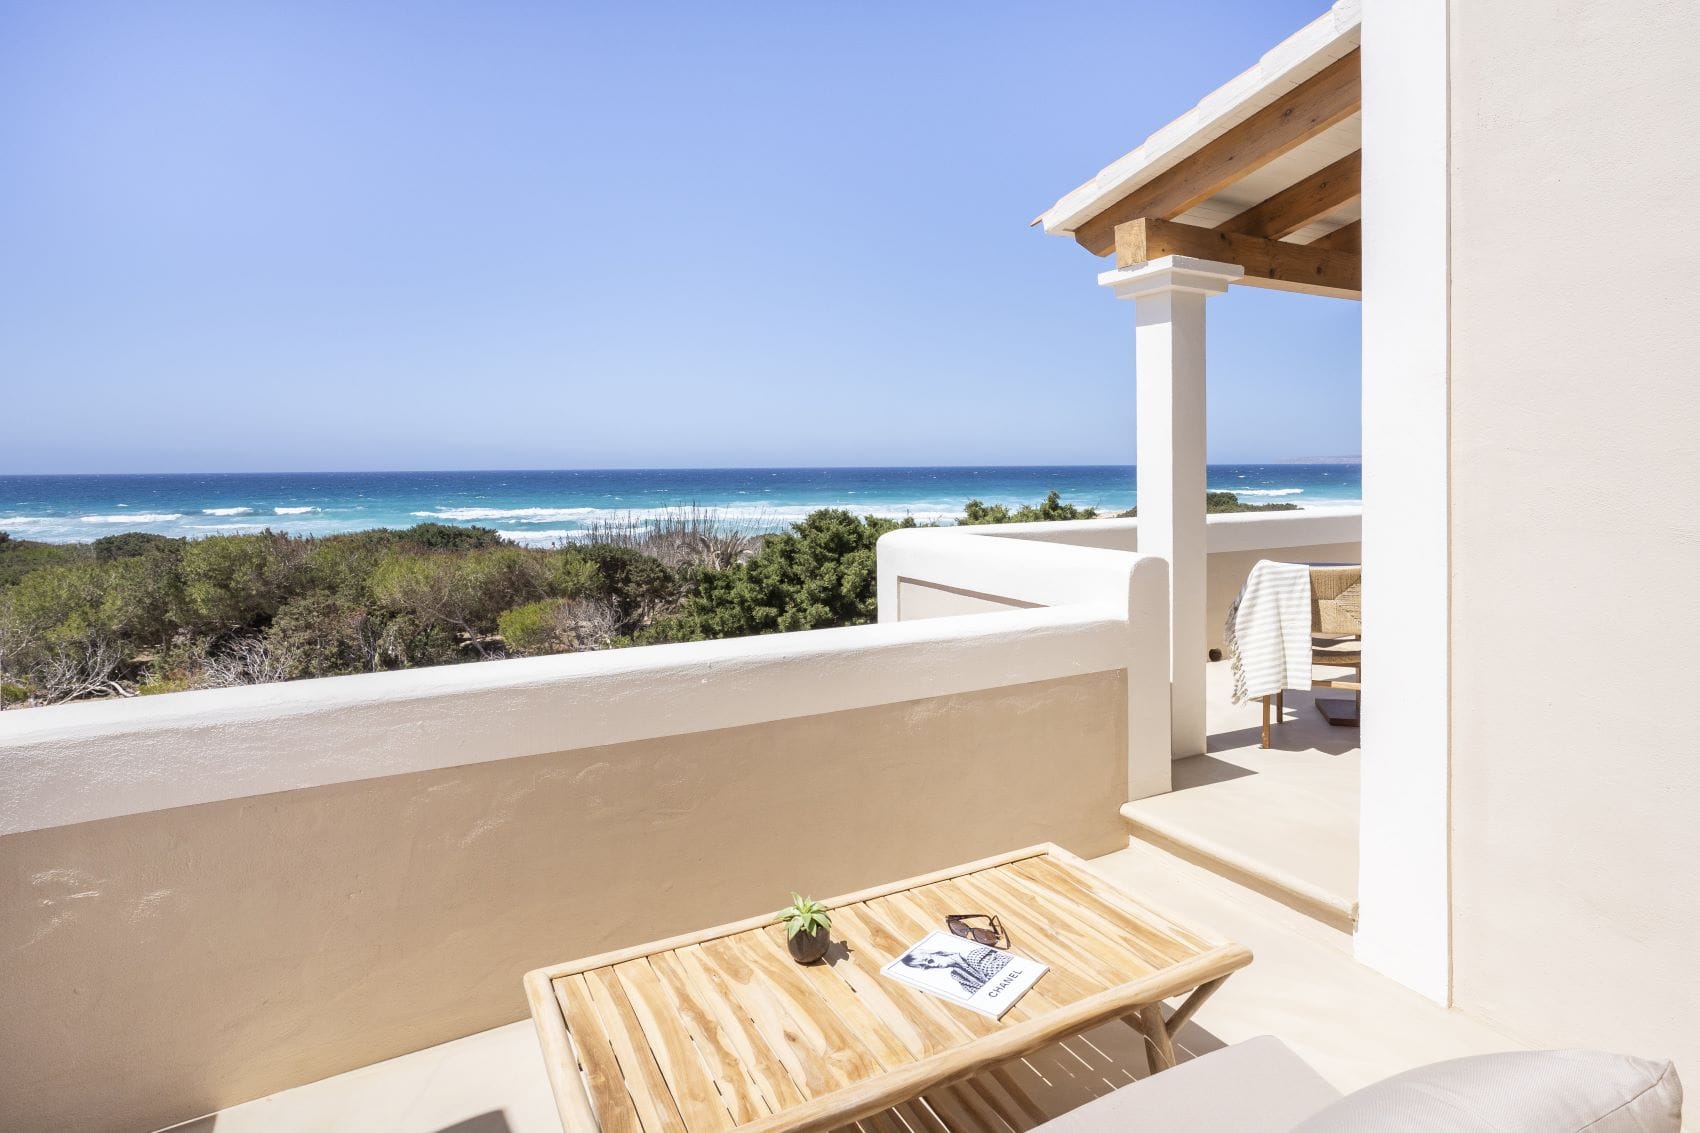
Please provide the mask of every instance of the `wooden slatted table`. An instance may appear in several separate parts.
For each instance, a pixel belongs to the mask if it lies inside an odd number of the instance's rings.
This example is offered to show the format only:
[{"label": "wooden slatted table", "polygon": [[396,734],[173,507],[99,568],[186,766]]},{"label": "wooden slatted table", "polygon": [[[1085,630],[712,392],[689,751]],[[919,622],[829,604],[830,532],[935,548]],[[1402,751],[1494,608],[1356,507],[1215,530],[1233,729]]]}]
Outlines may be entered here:
[{"label": "wooden slatted table", "polygon": [[[1241,945],[1214,943],[1160,916],[1090,872],[1079,859],[1056,846],[1043,845],[830,900],[834,946],[824,962],[800,966],[789,957],[783,929],[766,916],[528,973],[524,981],[566,1133],[769,1133],[835,1129],[1116,1018],[1143,1033],[1153,1072],[1173,1065],[1172,1036],[1229,974],[1251,961]],[[880,975],[880,969],[928,932],[942,928],[948,913],[995,913],[1001,917],[1012,949],[1051,968],[1007,1013],[995,1021]],[[1165,1020],[1161,1003],[1184,994],[1189,997]]]}]

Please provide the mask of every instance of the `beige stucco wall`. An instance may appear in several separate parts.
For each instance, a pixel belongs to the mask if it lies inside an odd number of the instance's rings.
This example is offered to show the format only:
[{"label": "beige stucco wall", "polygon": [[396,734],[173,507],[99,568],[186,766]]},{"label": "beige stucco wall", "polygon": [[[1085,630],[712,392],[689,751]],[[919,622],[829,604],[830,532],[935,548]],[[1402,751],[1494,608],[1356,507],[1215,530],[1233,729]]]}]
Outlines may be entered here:
[{"label": "beige stucco wall", "polygon": [[821,897],[1044,839],[1093,855],[1125,843],[1115,805],[1126,793],[1127,687],[1124,671],[1107,672],[710,731],[327,785],[32,830],[0,837],[0,1124],[12,1129],[147,1130],[524,1016],[520,976],[532,967],[776,908],[793,888]]},{"label": "beige stucco wall", "polygon": [[1700,104],[1700,6],[1685,0],[1612,3],[1451,3],[1452,845],[1455,1001],[1543,1043],[1576,1043],[1675,1058],[1683,1075],[1700,1080],[1700,870],[1700,748],[1694,716],[1700,613],[1693,586],[1700,577],[1700,465],[1694,442],[1700,423]]}]

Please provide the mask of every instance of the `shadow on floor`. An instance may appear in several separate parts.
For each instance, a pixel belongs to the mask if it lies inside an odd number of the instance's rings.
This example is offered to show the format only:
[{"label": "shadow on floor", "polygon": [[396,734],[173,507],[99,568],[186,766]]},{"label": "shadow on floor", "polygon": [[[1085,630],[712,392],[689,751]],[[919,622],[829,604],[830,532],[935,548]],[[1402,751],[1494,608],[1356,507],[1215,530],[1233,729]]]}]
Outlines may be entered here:
[{"label": "shadow on floor", "polygon": [[[494,1110],[437,1129],[433,1133],[512,1133],[512,1128],[503,1111]],[[193,1121],[172,1127],[161,1133],[215,1133],[219,1115],[213,1114]]]},{"label": "shadow on floor", "polygon": [[435,1133],[511,1133],[511,1127],[502,1111],[488,1112],[441,1128]]},{"label": "shadow on floor", "polygon": [[[944,1087],[850,1126],[839,1133],[1022,1133],[1149,1074],[1143,1037],[1129,1025],[1116,1021],[1047,1047],[1023,1059],[1014,1060],[955,1085]],[[1176,1057],[1183,1061],[1220,1048],[1226,1044],[1193,1023],[1188,1023],[1175,1039]]]},{"label": "shadow on floor", "polygon": [[[1302,751],[1318,751],[1330,755],[1342,755],[1358,750],[1360,733],[1357,727],[1334,727],[1324,720],[1308,696],[1301,700],[1289,692],[1284,719],[1271,728],[1271,750],[1295,752]],[[1261,724],[1248,727],[1212,733],[1207,739],[1208,751],[1215,753],[1226,753],[1249,749],[1253,753],[1260,750]]]},{"label": "shadow on floor", "polygon": [[1259,774],[1257,770],[1207,755],[1198,755],[1175,761],[1173,766],[1171,791],[1181,791]]}]

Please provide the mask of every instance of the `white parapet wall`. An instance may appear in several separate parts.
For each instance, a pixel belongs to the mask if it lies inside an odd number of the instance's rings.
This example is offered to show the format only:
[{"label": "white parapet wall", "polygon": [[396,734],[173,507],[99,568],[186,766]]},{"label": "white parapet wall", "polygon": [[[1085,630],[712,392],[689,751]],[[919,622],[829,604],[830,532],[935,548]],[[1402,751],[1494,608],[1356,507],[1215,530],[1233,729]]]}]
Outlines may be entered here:
[{"label": "white parapet wall", "polygon": [[[879,542],[880,621],[891,622],[1084,600],[1104,585],[1095,578],[1092,558],[1056,555],[1024,557],[1002,550],[986,555],[984,546],[961,540],[1031,543],[1129,553],[1138,551],[1137,518],[909,529],[892,532]],[[1362,513],[1357,509],[1211,515],[1207,530],[1207,582],[1208,648],[1221,648],[1226,612],[1258,559],[1312,562],[1360,562]]]},{"label": "white parapet wall", "polygon": [[[523,1017],[522,975],[527,969],[777,908],[793,889],[823,897],[1046,839],[1092,855],[1126,843],[1118,812],[1140,760],[1167,732],[1157,691],[1166,672],[1166,564],[1134,553],[975,540],[1000,551],[972,581],[1023,606],[993,614],[366,675],[0,713],[0,1072],[0,1111],[8,1128],[152,1129]],[[1049,564],[1066,583],[1030,586]]]},{"label": "white parapet wall", "polygon": [[1128,687],[1127,787],[1129,800],[1169,791],[1167,573],[1164,561],[1128,551],[1034,539],[971,538],[967,532],[996,530],[989,528],[901,529],[881,537],[878,549],[878,603],[882,625],[924,624],[935,618],[957,621],[963,615],[1008,616],[1011,610],[1041,608],[1115,611],[1122,620]]}]

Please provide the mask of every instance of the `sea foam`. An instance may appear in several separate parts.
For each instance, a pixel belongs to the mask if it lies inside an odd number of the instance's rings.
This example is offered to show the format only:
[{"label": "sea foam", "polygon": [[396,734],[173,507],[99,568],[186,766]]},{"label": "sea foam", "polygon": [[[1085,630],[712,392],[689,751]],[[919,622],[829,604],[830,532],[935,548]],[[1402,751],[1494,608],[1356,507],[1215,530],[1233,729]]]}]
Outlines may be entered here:
[{"label": "sea foam", "polygon": [[604,513],[604,509],[589,507],[567,508],[547,508],[537,507],[506,509],[482,507],[460,507],[426,511],[415,511],[410,514],[416,518],[458,521],[497,520],[509,520],[527,523],[557,523],[582,519]]},{"label": "sea foam", "polygon": [[551,530],[500,530],[496,533],[502,538],[514,542],[529,545],[548,545],[584,536],[589,533],[582,529],[555,529]]},{"label": "sea foam", "polygon": [[201,510],[201,514],[209,516],[233,516],[249,514],[254,510],[250,507],[221,507],[219,508],[206,508]]},{"label": "sea foam", "polygon": [[[462,507],[410,512],[413,518],[454,521],[506,521],[516,524],[552,524],[592,522],[605,529],[637,531],[652,523],[675,519],[693,509],[688,504],[647,508],[549,508],[537,507],[506,509],[482,507]],[[710,520],[740,529],[769,530],[800,521],[829,504],[785,505],[707,505],[700,508]],[[942,509],[933,501],[922,501],[917,505],[852,505],[847,509],[858,515],[869,514],[892,519],[912,518],[918,523],[947,523],[959,516],[959,509]],[[563,533],[554,530],[527,533],[502,531],[504,537],[523,540],[582,536],[590,533],[581,529]]]},{"label": "sea foam", "polygon": [[183,518],[182,513],[131,513],[114,515],[85,515],[80,517],[81,521],[86,523],[131,524],[151,524],[177,521]]},{"label": "sea foam", "polygon": [[273,513],[280,516],[289,515],[299,515],[311,513],[319,511],[319,508],[312,506],[299,506],[295,507],[273,507]]}]

